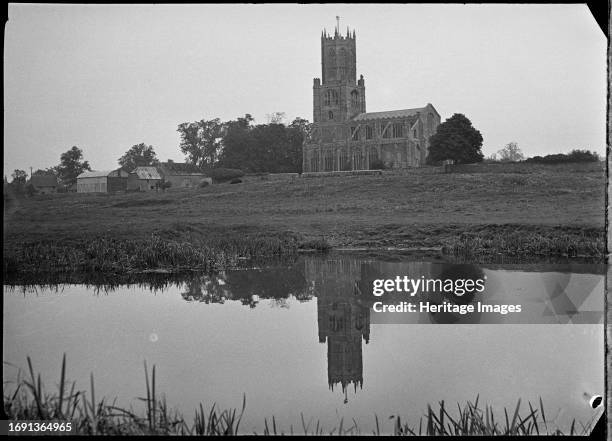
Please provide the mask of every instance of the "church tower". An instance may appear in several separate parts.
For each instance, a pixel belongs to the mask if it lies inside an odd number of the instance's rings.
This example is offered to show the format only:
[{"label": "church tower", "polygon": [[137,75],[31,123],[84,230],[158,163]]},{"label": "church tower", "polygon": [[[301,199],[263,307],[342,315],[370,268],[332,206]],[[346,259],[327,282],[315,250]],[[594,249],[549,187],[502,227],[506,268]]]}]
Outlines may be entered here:
[{"label": "church tower", "polygon": [[349,128],[346,123],[358,114],[365,112],[365,87],[362,75],[358,81],[356,75],[356,35],[354,29],[352,33],[347,27],[346,35],[341,35],[339,27],[335,28],[334,36],[330,35],[324,30],[321,35],[321,54],[322,78],[314,78],[313,95],[313,120],[319,131],[318,135],[323,142],[346,140]]},{"label": "church tower", "polygon": [[324,30],[321,35],[321,78],[314,78],[313,91],[313,121],[311,135],[303,145],[302,154],[302,172],[306,173],[359,171],[386,168],[398,168],[407,169],[424,165],[428,154],[429,140],[440,123],[440,115],[430,103],[423,107],[415,107],[388,111],[366,112],[365,87],[363,75],[357,77],[356,62],[356,33],[347,28],[345,35],[340,32],[339,16],[338,23],[332,36]]}]

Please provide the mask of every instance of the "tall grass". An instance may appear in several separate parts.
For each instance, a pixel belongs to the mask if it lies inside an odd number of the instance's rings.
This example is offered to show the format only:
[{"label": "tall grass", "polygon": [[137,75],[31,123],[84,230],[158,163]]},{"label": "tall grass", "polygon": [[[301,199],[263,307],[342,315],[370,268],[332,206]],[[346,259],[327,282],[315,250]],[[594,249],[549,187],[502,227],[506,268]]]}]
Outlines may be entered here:
[{"label": "tall grass", "polygon": [[[4,386],[4,410],[9,420],[53,420],[72,421],[77,434],[90,435],[234,435],[240,433],[240,424],[246,409],[246,398],[244,394],[241,409],[219,409],[214,402],[209,411],[200,403],[190,424],[178,411],[169,409],[164,395],[160,396],[156,386],[156,365],[149,371],[146,361],[144,366],[146,396],[138,399],[144,403],[144,415],[134,410],[117,407],[116,400],[109,402],[104,397],[96,399],[94,376],[90,376],[89,392],[77,390],[75,382],[69,383],[66,378],[66,357],[64,353],[57,393],[46,393],[40,374],[35,374],[31,359],[27,358],[28,372],[25,377],[19,371],[13,388]],[[403,421],[399,415],[389,417],[392,426],[386,428],[375,413],[373,435],[423,435],[446,436],[477,435],[562,435],[567,434],[553,426],[554,422],[547,420],[542,400],[535,407],[528,403],[528,409],[522,412],[520,398],[511,413],[504,407],[502,416],[496,415],[492,407],[485,404],[483,408],[477,395],[475,402],[468,401],[463,407],[457,404],[457,411],[450,411],[442,400],[435,409],[428,405],[426,413],[420,418],[418,425],[411,425]],[[307,423],[301,412],[301,424],[284,429],[279,426],[275,416],[263,420],[263,435],[303,434],[308,435],[357,435],[364,434],[355,418],[346,424],[343,417],[334,427],[326,427],[318,420],[309,419]],[[578,428],[575,419],[571,425],[568,435],[588,435],[596,423],[596,413],[589,423]]]},{"label": "tall grass", "polygon": [[483,256],[499,254],[507,256],[559,256],[572,258],[581,257],[603,257],[605,253],[605,233],[601,231],[588,229],[577,231],[568,230],[554,233],[535,231],[528,231],[518,228],[514,230],[507,230],[461,234],[448,242],[444,248],[444,252],[452,255],[473,258]]},{"label": "tall grass", "polygon": [[155,269],[169,269],[175,271],[196,269],[204,271],[215,271],[236,267],[243,260],[265,257],[292,256],[296,254],[298,249],[298,241],[295,237],[283,236],[252,235],[209,238],[205,241],[185,241],[162,238],[156,234],[144,239],[117,239],[110,237],[99,237],[83,240],[75,244],[64,244],[58,241],[48,241],[27,243],[4,250],[3,263],[4,274],[55,272],[105,272],[122,274],[139,271]]}]

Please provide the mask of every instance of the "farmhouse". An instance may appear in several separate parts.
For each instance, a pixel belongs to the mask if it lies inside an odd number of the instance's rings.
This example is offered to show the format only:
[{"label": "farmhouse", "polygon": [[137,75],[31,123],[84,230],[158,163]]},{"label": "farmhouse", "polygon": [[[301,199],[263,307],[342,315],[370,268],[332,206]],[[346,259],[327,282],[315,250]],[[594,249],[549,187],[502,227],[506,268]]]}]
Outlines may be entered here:
[{"label": "farmhouse", "polygon": [[366,112],[365,87],[363,75],[356,79],[356,34],[347,30],[346,36],[341,36],[338,26],[333,37],[324,30],[321,36],[322,78],[315,78],[313,88],[313,121],[312,140],[303,147],[303,172],[369,170],[373,165],[382,163],[388,168],[404,168],[424,165],[429,146],[429,139],[435,132],[440,122],[440,116],[431,103],[423,107],[379,112]]},{"label": "farmhouse", "polygon": [[172,161],[167,161],[169,162],[161,163],[158,169],[163,180],[170,183],[172,188],[191,187],[196,187],[203,181],[207,181],[210,185],[213,179],[205,177],[205,176],[198,167],[192,164],[182,163],[176,163]]},{"label": "farmhouse", "polygon": [[127,189],[130,191],[146,191],[157,190],[162,180],[161,176],[156,168],[152,166],[148,166],[144,167],[138,167],[128,174]]},{"label": "farmhouse", "polygon": [[34,188],[37,192],[43,194],[56,193],[58,185],[57,178],[54,174],[48,173],[36,173],[31,176],[31,178],[29,182]]},{"label": "farmhouse", "polygon": [[112,193],[126,191],[127,187],[127,183],[128,173],[124,170],[120,168],[115,170],[93,171],[84,172],[77,177],[77,193]]}]

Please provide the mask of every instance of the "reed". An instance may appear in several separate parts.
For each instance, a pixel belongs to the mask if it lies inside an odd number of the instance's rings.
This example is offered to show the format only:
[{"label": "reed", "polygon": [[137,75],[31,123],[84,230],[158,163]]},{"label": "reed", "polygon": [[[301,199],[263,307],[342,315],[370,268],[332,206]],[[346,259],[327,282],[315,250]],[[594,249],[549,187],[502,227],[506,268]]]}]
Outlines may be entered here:
[{"label": "reed", "polygon": [[[13,388],[7,386],[12,382],[6,382],[4,390],[4,410],[9,420],[54,420],[73,421],[76,433],[87,435],[235,435],[240,433],[239,429],[246,407],[246,398],[243,394],[242,408],[219,409],[215,402],[207,412],[201,402],[195,411],[193,421],[189,424],[179,412],[168,408],[164,395],[160,397],[156,385],[156,366],[151,367],[150,376],[146,361],[144,365],[146,396],[138,399],[144,403],[144,417],[131,407],[127,409],[116,406],[116,400],[109,403],[104,397],[96,399],[94,377],[91,373],[89,397],[86,391],[76,391],[76,384],[66,382],[66,357],[64,353],[57,392],[51,394],[45,391],[40,374],[35,373],[31,359],[27,358],[29,377],[23,377],[20,369]],[[375,413],[373,435],[422,435],[445,436],[480,435],[565,435],[559,428],[552,428],[555,422],[547,421],[541,397],[537,408],[528,403],[528,410],[522,411],[520,398],[511,413],[503,408],[503,420],[496,415],[492,406],[480,403],[478,395],[473,403],[469,401],[462,407],[457,403],[457,411],[451,412],[442,400],[435,409],[428,404],[426,413],[419,419],[418,427],[405,423],[399,415],[390,417],[391,426],[386,428]],[[306,435],[364,435],[355,419],[347,425],[342,417],[334,427],[327,427],[311,418],[306,422],[304,415],[300,413],[302,433],[295,431],[292,424],[287,431],[280,427],[275,416],[263,420],[263,435],[301,434]],[[572,422],[569,435],[588,435],[596,424],[596,414],[590,422],[577,430],[576,420]]]},{"label": "reed", "polygon": [[559,256],[572,258],[581,257],[596,257],[605,255],[605,233],[598,230],[586,229],[574,231],[569,229],[562,232],[528,231],[518,229],[515,231],[507,230],[462,234],[448,241],[443,250],[448,254],[469,258],[478,258],[482,256],[498,255],[511,256]]},{"label": "reed", "polygon": [[[3,258],[3,270],[5,275],[48,273],[103,272],[117,274],[126,274],[142,271],[160,269],[175,271],[193,270],[216,271],[237,267],[245,260],[296,256],[298,249],[298,240],[290,235],[271,236],[263,235],[252,235],[225,237],[219,236],[190,241],[167,239],[154,234],[144,239],[118,239],[110,237],[99,237],[84,239],[74,243],[64,243],[56,241],[29,242],[16,247],[6,249]],[[319,244],[319,249],[325,248]]]}]

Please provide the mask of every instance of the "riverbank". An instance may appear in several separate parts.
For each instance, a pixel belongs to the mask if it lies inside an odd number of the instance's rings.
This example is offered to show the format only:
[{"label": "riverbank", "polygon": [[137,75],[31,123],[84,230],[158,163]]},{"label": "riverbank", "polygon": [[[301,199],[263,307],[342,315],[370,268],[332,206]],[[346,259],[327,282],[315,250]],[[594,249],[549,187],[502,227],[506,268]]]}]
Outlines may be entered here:
[{"label": "riverbank", "polygon": [[212,270],[231,268],[248,259],[290,256],[305,250],[322,251],[335,248],[402,249],[423,250],[477,262],[501,256],[522,259],[538,257],[588,258],[603,262],[605,258],[605,166],[598,163],[549,166],[525,164],[483,164],[467,173],[441,174],[435,167],[365,176],[298,178],[281,182],[256,180],[239,184],[222,184],[195,189],[172,189],[161,193],[39,195],[28,199],[5,199],[3,274],[47,272],[98,271],[122,273],[158,269],[176,271],[187,269]]}]

